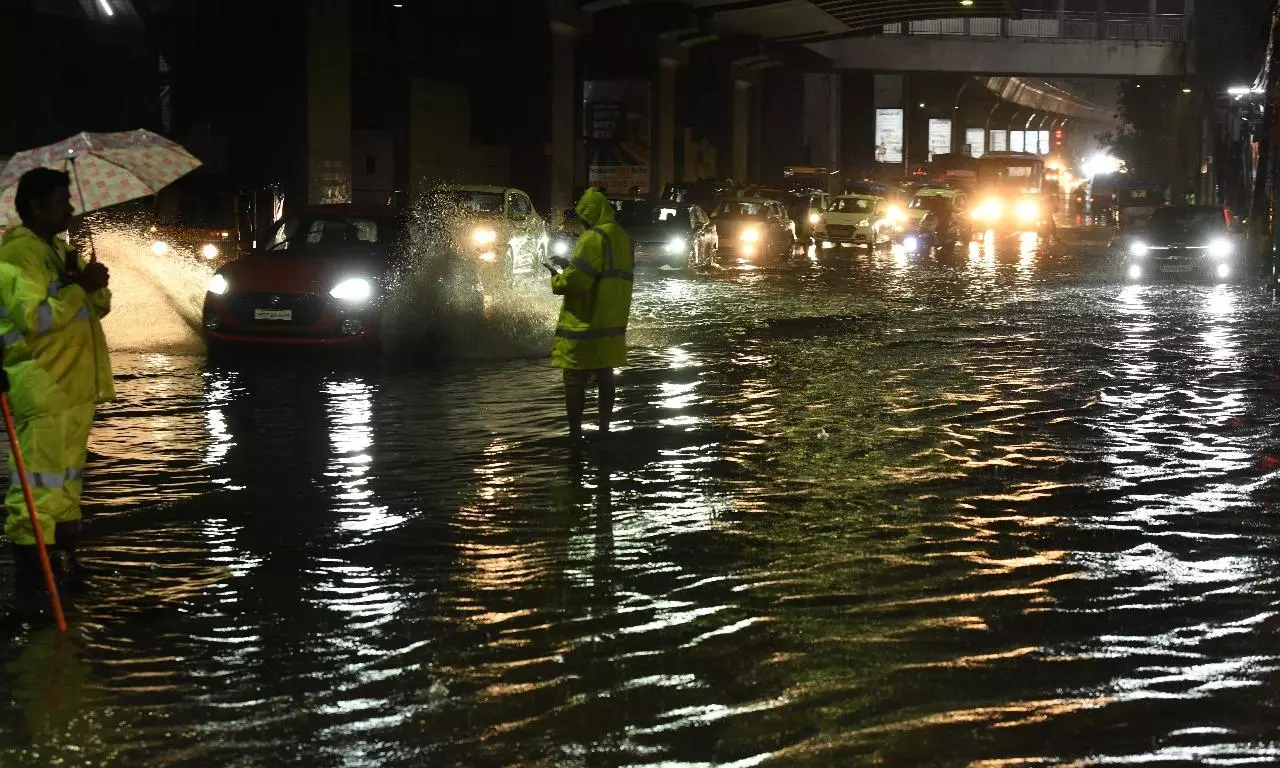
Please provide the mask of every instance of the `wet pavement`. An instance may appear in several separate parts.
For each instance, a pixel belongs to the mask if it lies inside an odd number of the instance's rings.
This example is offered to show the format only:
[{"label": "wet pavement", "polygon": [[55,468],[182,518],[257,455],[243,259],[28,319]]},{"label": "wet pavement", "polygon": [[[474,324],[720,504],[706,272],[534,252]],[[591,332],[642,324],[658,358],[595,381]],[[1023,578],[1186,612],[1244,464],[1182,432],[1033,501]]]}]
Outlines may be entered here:
[{"label": "wet pavement", "polygon": [[544,361],[555,305],[529,300],[481,328],[452,328],[451,354],[430,364],[360,366],[291,358],[209,367],[201,355],[140,345],[115,355],[121,400],[106,409],[93,436],[88,496],[97,590],[70,607],[70,635],[29,627],[0,643],[0,766],[145,766],[816,765],[962,766],[1280,764],[1280,629],[1275,478],[1280,387],[1276,304],[1254,285],[1125,285],[1097,247],[1074,242],[1048,249],[1017,242],[941,265],[840,248],[774,268],[696,276],[648,272],[638,280],[630,367],[620,379],[619,433],[571,462],[562,435],[559,377]]}]

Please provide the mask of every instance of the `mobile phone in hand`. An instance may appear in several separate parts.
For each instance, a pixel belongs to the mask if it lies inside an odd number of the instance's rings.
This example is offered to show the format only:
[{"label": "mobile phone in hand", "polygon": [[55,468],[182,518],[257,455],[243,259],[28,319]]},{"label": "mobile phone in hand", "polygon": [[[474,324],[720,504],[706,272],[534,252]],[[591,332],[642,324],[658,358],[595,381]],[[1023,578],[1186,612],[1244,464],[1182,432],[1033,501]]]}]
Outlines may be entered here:
[{"label": "mobile phone in hand", "polygon": [[546,262],[542,262],[542,265],[550,272],[552,276],[558,275],[559,271],[553,264]]}]

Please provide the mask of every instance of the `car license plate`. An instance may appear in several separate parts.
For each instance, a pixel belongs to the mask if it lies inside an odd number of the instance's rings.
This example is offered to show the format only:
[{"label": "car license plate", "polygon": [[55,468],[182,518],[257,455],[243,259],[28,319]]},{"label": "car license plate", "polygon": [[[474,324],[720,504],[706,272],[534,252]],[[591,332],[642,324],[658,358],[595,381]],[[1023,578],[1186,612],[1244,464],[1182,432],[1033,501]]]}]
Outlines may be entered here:
[{"label": "car license plate", "polygon": [[1162,273],[1184,273],[1191,272],[1193,268],[1191,265],[1164,265],[1159,268]]},{"label": "car license plate", "polygon": [[254,320],[279,321],[292,321],[292,310],[284,309],[265,309],[259,308],[254,310]]}]

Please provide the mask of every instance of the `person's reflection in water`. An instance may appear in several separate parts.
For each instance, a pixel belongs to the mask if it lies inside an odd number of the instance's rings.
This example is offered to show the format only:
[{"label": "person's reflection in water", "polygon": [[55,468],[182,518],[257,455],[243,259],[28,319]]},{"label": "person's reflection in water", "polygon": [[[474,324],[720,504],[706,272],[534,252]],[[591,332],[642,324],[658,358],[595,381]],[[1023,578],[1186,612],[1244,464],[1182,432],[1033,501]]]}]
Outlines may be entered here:
[{"label": "person's reflection in water", "polygon": [[[62,634],[50,628],[36,631],[27,637],[21,653],[5,665],[5,677],[15,703],[23,716],[23,728],[32,765],[82,765],[87,755],[102,754],[103,740],[117,737],[120,724],[108,715],[109,711],[93,706],[97,686],[91,679],[91,673],[75,634]],[[18,753],[6,751],[10,757]]]}]

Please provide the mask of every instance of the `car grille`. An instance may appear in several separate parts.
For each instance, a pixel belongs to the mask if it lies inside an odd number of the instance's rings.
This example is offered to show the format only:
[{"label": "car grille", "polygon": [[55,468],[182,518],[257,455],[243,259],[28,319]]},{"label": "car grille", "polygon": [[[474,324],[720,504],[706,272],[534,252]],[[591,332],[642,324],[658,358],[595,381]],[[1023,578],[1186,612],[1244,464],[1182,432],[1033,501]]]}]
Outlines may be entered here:
[{"label": "car grille", "polygon": [[[318,321],[323,310],[323,300],[318,294],[276,294],[240,293],[230,295],[229,304],[236,323],[243,326],[255,325],[277,327],[292,327],[312,325]],[[254,309],[292,310],[292,321],[258,321],[254,319]]]}]

